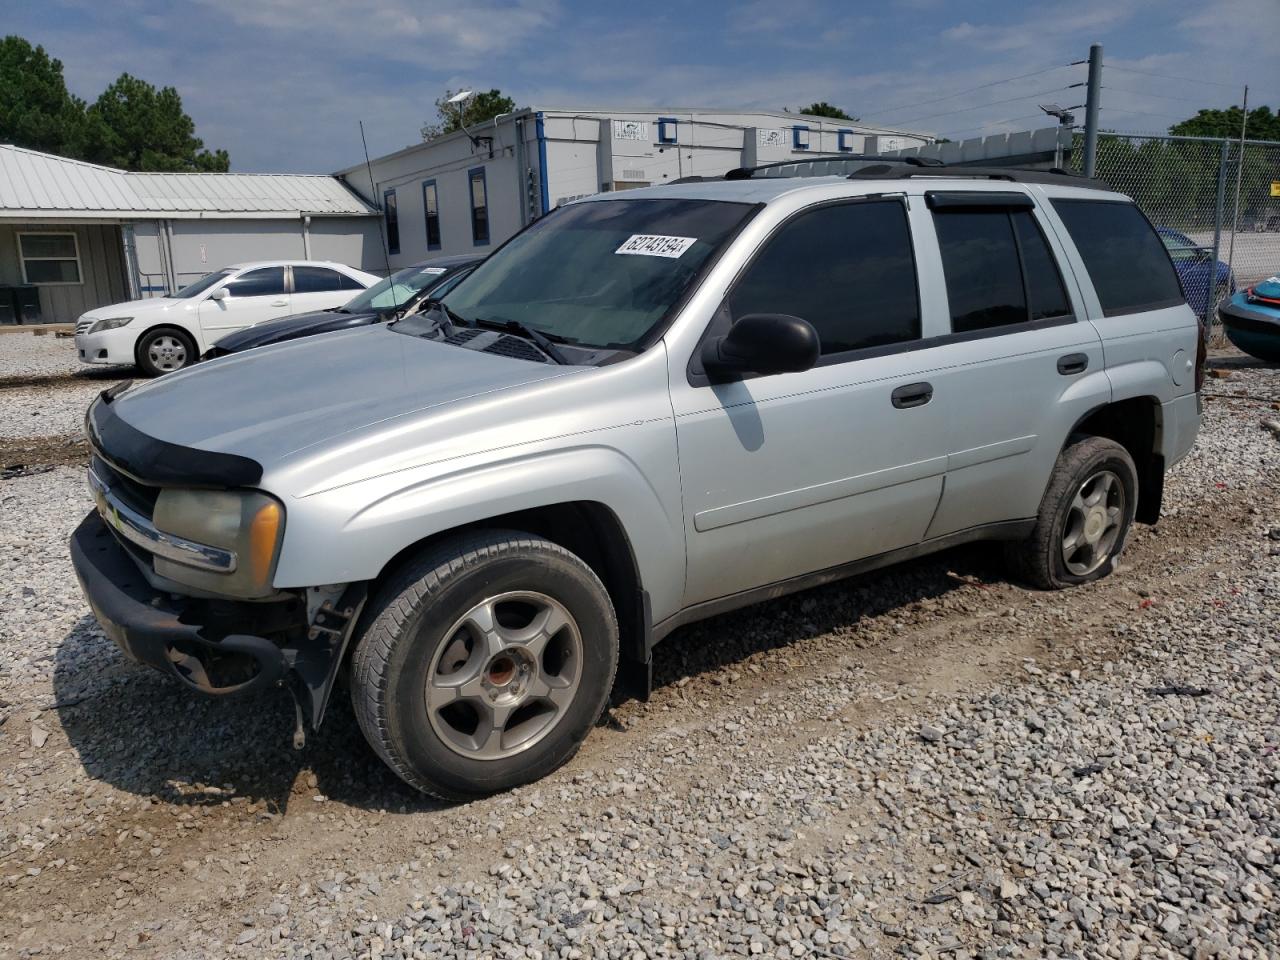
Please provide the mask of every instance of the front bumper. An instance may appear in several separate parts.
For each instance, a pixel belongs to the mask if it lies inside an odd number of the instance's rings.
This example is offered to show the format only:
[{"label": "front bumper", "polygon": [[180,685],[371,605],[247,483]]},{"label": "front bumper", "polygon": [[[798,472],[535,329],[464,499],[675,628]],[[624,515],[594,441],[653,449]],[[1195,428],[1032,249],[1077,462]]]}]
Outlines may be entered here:
[{"label": "front bumper", "polygon": [[78,358],[83,362],[91,364],[133,364],[136,360],[134,349],[136,341],[136,332],[127,327],[95,334],[79,333],[75,334],[75,342]]},{"label": "front bumper", "polygon": [[80,586],[104,632],[134,661],[154,667],[196,692],[212,695],[242,694],[277,684],[292,665],[287,651],[265,636],[234,632],[237,608],[249,608],[244,615],[260,622],[286,623],[287,611],[264,609],[274,605],[225,603],[220,611],[213,602],[196,600],[177,601],[154,590],[96,511],[86,516],[72,536],[69,550]]},{"label": "front bumper", "polygon": [[195,693],[217,696],[243,694],[273,686],[287,687],[314,729],[320,725],[348,643],[367,595],[367,583],[350,584],[336,604],[325,602],[310,625],[301,599],[259,602],[176,597],[153,589],[129,551],[118,540],[96,510],[84,518],[71,537],[70,552],[77,579],[99,625],[130,659],[157,669]]}]

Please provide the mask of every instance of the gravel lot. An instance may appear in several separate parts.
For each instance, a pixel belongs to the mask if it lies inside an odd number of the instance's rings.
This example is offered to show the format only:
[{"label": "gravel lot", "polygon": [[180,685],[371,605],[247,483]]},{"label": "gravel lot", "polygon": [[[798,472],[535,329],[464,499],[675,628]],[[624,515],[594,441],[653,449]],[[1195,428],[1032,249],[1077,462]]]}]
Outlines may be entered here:
[{"label": "gravel lot", "polygon": [[[1119,574],[1088,588],[1047,595],[1006,583],[993,549],[969,548],[718,618],[678,632],[658,650],[654,699],[615,706],[572,764],[541,783],[469,806],[435,804],[405,789],[365,748],[343,697],[301,753],[287,747],[292,718],[288,701],[197,702],[121,656],[87,617],[66,557],[65,538],[90,505],[77,467],[0,481],[0,955],[211,957],[875,957],[879,956],[1280,957],[1280,440],[1260,422],[1280,417],[1280,372],[1232,354],[1217,359],[1197,451],[1172,474],[1162,524],[1136,530]],[[38,388],[34,416],[50,435],[73,387]],[[0,382],[0,432],[24,415]],[[26,361],[11,355],[16,336],[0,337],[0,378]]]}]

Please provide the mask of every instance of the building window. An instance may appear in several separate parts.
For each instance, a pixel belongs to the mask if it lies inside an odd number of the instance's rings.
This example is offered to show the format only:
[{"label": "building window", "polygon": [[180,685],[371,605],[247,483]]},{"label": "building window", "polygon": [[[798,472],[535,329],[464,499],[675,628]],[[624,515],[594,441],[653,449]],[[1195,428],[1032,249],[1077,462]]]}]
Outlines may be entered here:
[{"label": "building window", "polygon": [[24,283],[44,285],[79,284],[83,282],[76,234],[69,233],[22,233],[18,235]]},{"label": "building window", "polygon": [[792,127],[792,137],[793,149],[803,151],[809,149],[809,127],[806,125],[796,125]]},{"label": "building window", "polygon": [[673,144],[677,143],[677,136],[678,122],[676,118],[664,117],[658,119],[658,139],[659,143],[668,144]]},{"label": "building window", "polygon": [[838,131],[838,151],[843,152],[853,152],[852,139],[854,130],[845,128]]},{"label": "building window", "polygon": [[424,181],[422,187],[425,225],[427,246],[428,250],[438,250],[442,247],[437,188],[435,180]]},{"label": "building window", "polygon": [[388,252],[393,255],[400,253],[400,244],[396,192],[394,188],[384,192],[384,214],[385,218]]},{"label": "building window", "polygon": [[484,167],[479,167],[468,170],[471,211],[471,219],[474,245],[488,245],[490,237],[489,224],[487,208],[487,195],[485,173]]}]

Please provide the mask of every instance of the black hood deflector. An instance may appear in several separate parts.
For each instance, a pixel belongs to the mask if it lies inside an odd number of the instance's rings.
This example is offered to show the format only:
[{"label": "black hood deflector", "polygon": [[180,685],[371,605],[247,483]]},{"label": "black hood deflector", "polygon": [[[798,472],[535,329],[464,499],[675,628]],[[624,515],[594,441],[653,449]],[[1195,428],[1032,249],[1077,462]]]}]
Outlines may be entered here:
[{"label": "black hood deflector", "polygon": [[263,471],[261,464],[247,457],[183,446],[152,437],[136,429],[117,414],[113,400],[131,384],[126,382],[103,392],[86,413],[86,436],[95,453],[112,466],[146,485],[225,488],[253,486],[260,481]]}]

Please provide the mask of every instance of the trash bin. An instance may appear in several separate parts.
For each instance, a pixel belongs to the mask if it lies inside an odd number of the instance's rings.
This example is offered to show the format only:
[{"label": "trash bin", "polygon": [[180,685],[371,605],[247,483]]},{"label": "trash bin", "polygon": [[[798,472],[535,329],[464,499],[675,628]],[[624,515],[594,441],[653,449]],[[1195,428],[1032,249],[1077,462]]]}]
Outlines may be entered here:
[{"label": "trash bin", "polygon": [[24,284],[13,287],[13,300],[18,322],[24,324],[38,324],[42,322],[42,316],[39,297],[39,291],[36,285]]},{"label": "trash bin", "polygon": [[19,323],[13,287],[9,285],[0,285],[0,324],[15,324]]}]

